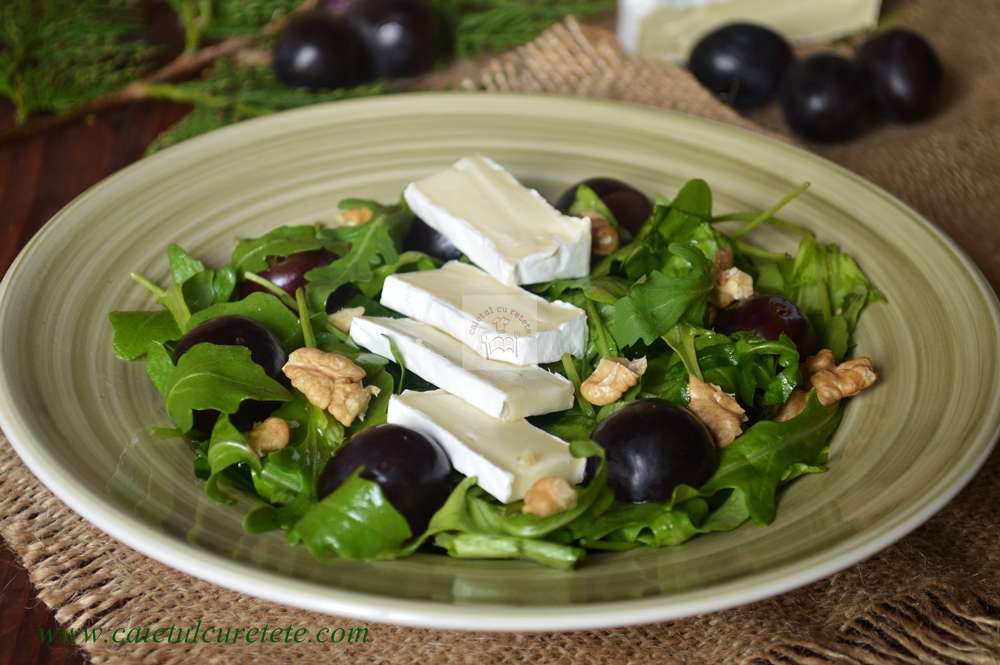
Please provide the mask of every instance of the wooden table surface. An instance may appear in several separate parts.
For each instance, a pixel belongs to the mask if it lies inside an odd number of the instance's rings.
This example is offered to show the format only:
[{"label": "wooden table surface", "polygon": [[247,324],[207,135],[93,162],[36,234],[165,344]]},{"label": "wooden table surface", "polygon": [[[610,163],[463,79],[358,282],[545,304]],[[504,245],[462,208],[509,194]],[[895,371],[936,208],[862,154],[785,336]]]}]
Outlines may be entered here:
[{"label": "wooden table surface", "polygon": [[[186,113],[187,107],[161,102],[142,102],[111,110],[82,122],[60,128],[39,136],[0,146],[0,277],[4,274],[18,253],[40,227],[71,200],[102,179],[142,157],[146,148],[158,134]],[[88,659],[81,648],[66,644],[42,644],[40,629],[58,628],[53,612],[39,600],[26,572],[5,542],[0,551],[0,665],[87,663]],[[0,98],[0,132],[13,125],[12,105]]]}]

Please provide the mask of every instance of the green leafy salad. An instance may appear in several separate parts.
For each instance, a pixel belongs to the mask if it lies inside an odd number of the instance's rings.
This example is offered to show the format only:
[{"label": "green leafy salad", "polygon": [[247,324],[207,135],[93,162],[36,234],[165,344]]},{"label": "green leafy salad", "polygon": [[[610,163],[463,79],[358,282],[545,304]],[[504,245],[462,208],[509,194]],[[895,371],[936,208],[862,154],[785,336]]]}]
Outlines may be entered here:
[{"label": "green leafy salad", "polygon": [[[774,520],[777,489],[800,475],[825,471],[829,437],[840,421],[843,397],[857,392],[859,359],[850,360],[853,331],[866,304],[885,300],[851,259],[834,245],[820,245],[809,231],[773,215],[806,187],[802,186],[766,212],[713,216],[712,191],[703,180],[691,180],[670,200],[658,196],[647,220],[629,231],[591,187],[578,186],[570,212],[592,217],[597,251],[597,219],[610,228],[615,241],[592,258],[590,276],[527,286],[544,299],[572,304],[585,312],[589,334],[585,354],[542,367],[571,381],[576,394],[572,409],[529,418],[530,424],[567,442],[572,457],[587,459],[585,478],[567,489],[562,504],[539,510],[519,500],[504,504],[447,465],[435,488],[394,488],[367,471],[384,463],[371,458],[332,485],[324,471],[358,435],[386,425],[389,399],[405,390],[428,391],[436,388],[410,369],[396,347],[388,358],[358,346],[343,323],[343,313],[401,318],[378,301],[389,275],[439,269],[443,260],[411,248],[413,215],[407,207],[354,199],[340,203],[339,225],[280,227],[259,238],[237,240],[229,266],[208,267],[175,244],[167,249],[173,283],[164,287],[134,273],[132,277],[154,294],[159,310],[111,312],[115,353],[124,361],[142,358],[176,428],[155,430],[158,435],[185,437],[191,444],[194,474],[214,501],[228,505],[240,491],[258,500],[242,522],[249,535],[283,529],[289,546],[304,545],[316,556],[384,561],[422,551],[467,558],[526,559],[570,571],[591,552],[677,545],[699,534],[733,529],[751,519],[762,527]],[[683,457],[690,446],[663,453],[658,464],[680,469],[694,465],[701,470],[674,483],[653,477],[659,495],[621,485],[623,458],[606,439],[640,430],[626,419],[641,409],[688,422],[709,448],[696,463]],[[355,378],[327,382],[330,398],[319,405],[282,372],[291,353],[311,348]],[[761,224],[775,225],[800,238],[797,256],[778,254],[747,244],[744,234]],[[601,379],[614,366],[629,367],[630,386]],[[750,303],[780,303],[780,308],[753,313]],[[719,222],[746,222],[727,236]],[[597,384],[611,397],[587,398]],[[407,457],[383,462],[421,467]],[[670,437],[669,427],[649,435]],[[785,330],[785,318],[800,320]]]}]

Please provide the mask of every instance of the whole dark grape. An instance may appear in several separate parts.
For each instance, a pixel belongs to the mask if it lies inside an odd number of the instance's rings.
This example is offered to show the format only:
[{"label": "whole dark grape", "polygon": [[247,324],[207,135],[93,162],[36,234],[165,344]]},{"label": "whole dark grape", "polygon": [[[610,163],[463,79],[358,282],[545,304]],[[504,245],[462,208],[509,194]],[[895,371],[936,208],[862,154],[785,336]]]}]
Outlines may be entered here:
[{"label": "whole dark grape", "polygon": [[561,213],[566,214],[575,201],[578,187],[583,184],[590,188],[608,207],[618,223],[635,235],[652,214],[652,206],[646,195],[627,184],[616,179],[605,177],[597,177],[580,182],[567,189],[559,198],[555,206]]},{"label": "whole dark grape", "polygon": [[389,502],[407,521],[413,534],[418,535],[424,531],[434,513],[444,504],[452,489],[450,478],[452,466],[446,454],[439,444],[410,429],[390,424],[382,424],[363,430],[355,435],[327,464],[318,479],[317,492],[321,500],[339,487],[360,467],[364,467],[360,477],[376,482]]},{"label": "whole dark grape", "polygon": [[344,21],[324,11],[311,11],[298,16],[285,28],[278,40],[274,55],[274,66],[277,77],[290,88],[333,89],[356,85],[361,81],[367,69],[364,49],[357,35],[349,29]]},{"label": "whole dark grape", "polygon": [[689,58],[689,69],[702,85],[725,102],[737,108],[751,108],[766,103],[778,89],[785,71],[795,60],[791,47],[783,37],[770,29],[757,25],[745,23],[736,23],[724,26],[704,36],[695,46]]},{"label": "whole dark grape", "polygon": [[370,0],[353,5],[346,15],[346,21],[351,30],[358,35],[367,53],[369,64],[368,74],[369,78],[411,76],[429,69],[438,58],[441,37],[437,19],[432,9],[422,0]]},{"label": "whole dark grape", "polygon": [[[177,343],[173,356],[174,364],[192,347],[201,343],[210,343],[220,345],[238,345],[248,348],[253,362],[261,366],[269,377],[278,381],[287,387],[288,381],[281,369],[287,361],[287,356],[279,340],[264,326],[250,318],[236,315],[226,315],[209,320],[189,330]],[[237,430],[242,432],[251,430],[254,423],[264,421],[282,402],[268,401],[244,400],[235,414],[230,415],[231,422]],[[194,428],[208,434],[218,416],[216,411],[194,411]]]},{"label": "whole dark grape", "polygon": [[778,340],[782,333],[786,334],[796,346],[799,356],[802,361],[815,352],[814,334],[810,321],[794,303],[778,296],[758,296],[745,300],[739,301],[719,312],[714,325],[714,331],[727,335],[731,335],[737,332],[755,332],[762,338],[769,340]]},{"label": "whole dark grape", "polygon": [[811,56],[792,65],[787,74],[781,87],[780,102],[786,121],[793,130],[807,139],[819,142],[833,142],[847,139],[858,133],[864,120],[867,103],[867,95],[862,74],[854,63],[842,57],[825,53]]},{"label": "whole dark grape", "polygon": [[[712,437],[704,425],[688,410],[661,399],[642,399],[626,404],[599,423],[590,437],[607,451],[608,484],[619,501],[639,503],[669,499],[677,485],[686,484],[696,488],[704,484],[714,473],[718,465],[718,457]],[[592,476],[596,469],[596,457],[588,461],[588,476]]]},{"label": "whole dark grape", "polygon": [[[285,257],[267,256],[268,268],[256,274],[271,282],[293,297],[299,288],[305,288],[308,283],[306,275],[309,271],[329,264],[337,257],[326,249],[321,249],[296,253]],[[346,283],[331,293],[326,302],[326,312],[331,313],[340,309],[353,293],[353,286]],[[241,285],[241,291],[243,298],[255,292],[271,293],[267,288],[249,280],[244,280]]]},{"label": "whole dark grape", "polygon": [[[268,268],[256,274],[266,279],[293,296],[299,288],[305,288],[307,284],[306,273],[313,269],[330,264],[337,256],[325,249],[320,249],[297,253],[284,257],[267,256]],[[252,281],[245,280],[242,285],[242,293],[244,297],[254,292],[260,292],[271,293],[268,289]]]},{"label": "whole dark grape", "polygon": [[429,226],[418,217],[414,217],[409,230],[403,241],[403,251],[419,251],[445,261],[458,260],[464,253],[455,247],[445,236]]},{"label": "whole dark grape", "polygon": [[871,98],[878,113],[893,122],[906,123],[922,120],[932,113],[940,100],[943,78],[942,66],[934,48],[922,37],[906,30],[895,29],[867,40],[856,52],[855,59],[865,78]]}]

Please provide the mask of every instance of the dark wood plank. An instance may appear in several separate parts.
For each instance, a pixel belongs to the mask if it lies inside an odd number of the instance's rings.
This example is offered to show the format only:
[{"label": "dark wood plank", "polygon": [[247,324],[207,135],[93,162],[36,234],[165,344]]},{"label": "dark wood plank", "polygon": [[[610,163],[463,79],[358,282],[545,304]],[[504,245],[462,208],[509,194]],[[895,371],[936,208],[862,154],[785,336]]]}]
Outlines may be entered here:
[{"label": "dark wood plank", "polygon": [[[139,159],[156,136],[188,112],[189,108],[165,102],[141,102],[109,110],[88,121],[62,127],[43,135],[0,146],[0,277],[5,273],[17,254],[39,228],[64,206],[101,179]],[[43,643],[40,630],[56,630],[60,627],[51,610],[38,598],[25,570],[7,544],[0,542],[0,665],[84,665],[88,660],[82,648],[59,640],[53,643]],[[12,106],[0,99],[0,129],[12,125]]]},{"label": "dark wood plank", "polygon": [[[44,663],[52,665],[81,665],[88,662],[83,650],[79,646],[59,640],[57,631],[60,627],[53,614],[45,604],[39,600],[25,570],[17,560],[15,554],[6,544],[0,541],[0,578],[2,582],[0,589],[0,665],[29,665]],[[41,631],[49,631],[57,639],[52,642],[44,642],[41,637]]]}]

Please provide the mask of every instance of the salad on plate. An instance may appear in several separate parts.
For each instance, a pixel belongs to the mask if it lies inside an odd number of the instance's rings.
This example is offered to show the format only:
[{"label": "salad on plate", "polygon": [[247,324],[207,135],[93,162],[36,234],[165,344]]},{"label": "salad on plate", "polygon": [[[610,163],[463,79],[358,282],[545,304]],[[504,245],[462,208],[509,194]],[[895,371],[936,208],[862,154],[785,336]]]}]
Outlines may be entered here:
[{"label": "salad on plate", "polygon": [[[871,359],[852,356],[852,334],[866,305],[886,301],[849,256],[775,214],[809,186],[805,183],[766,211],[714,215],[711,188],[702,180],[691,180],[670,198],[648,196],[617,180],[596,177],[569,188],[553,206],[490,160],[477,154],[408,185],[397,205],[356,199],[341,201],[334,225],[281,226],[261,237],[236,240],[230,264],[211,269],[175,244],[166,249],[173,283],[165,287],[133,273],[161,307],[155,311],[111,312],[115,354],[128,361],[142,358],[175,427],[155,431],[190,441],[195,475],[213,500],[226,505],[238,491],[258,501],[242,520],[249,535],[282,529],[290,546],[305,545],[315,556],[384,561],[425,550],[464,558],[525,559],[570,571],[593,552],[677,545],[699,534],[733,529],[750,520],[763,527],[774,519],[777,489],[804,474],[824,472],[829,438],[840,420],[844,398],[855,395],[878,379]],[[753,246],[744,236],[763,223],[800,237],[795,257]]]}]

